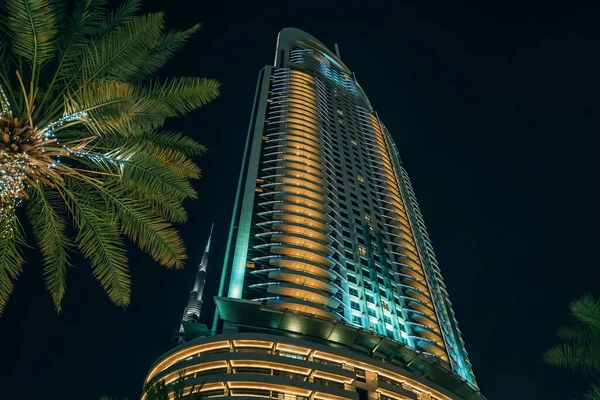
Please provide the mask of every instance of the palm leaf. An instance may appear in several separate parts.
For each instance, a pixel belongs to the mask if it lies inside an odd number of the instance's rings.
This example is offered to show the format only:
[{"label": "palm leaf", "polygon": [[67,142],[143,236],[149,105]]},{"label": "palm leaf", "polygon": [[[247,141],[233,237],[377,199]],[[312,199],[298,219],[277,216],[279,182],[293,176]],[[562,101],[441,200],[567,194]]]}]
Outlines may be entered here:
[{"label": "palm leaf", "polygon": [[597,346],[584,346],[580,344],[564,343],[554,347],[547,351],[544,356],[545,362],[551,365],[570,368],[576,372],[587,374],[600,370],[600,348]]},{"label": "palm leaf", "polygon": [[179,116],[191,111],[215,99],[219,94],[220,83],[211,79],[199,78],[179,77],[163,83],[155,81],[148,85],[138,89],[137,94],[143,99],[148,99],[163,105],[169,110],[169,116]]},{"label": "palm leaf", "polygon": [[[75,2],[73,13],[65,25],[65,28],[59,31],[57,43],[58,54],[58,58],[51,81],[45,91],[45,96],[37,108],[47,115],[44,106],[51,96],[55,99],[59,99],[69,90],[69,86],[66,82],[71,80],[77,75],[76,71],[80,70],[81,66],[80,62],[82,54],[89,42],[90,35],[97,31],[106,17],[106,13],[104,7],[106,3],[105,0],[79,0]],[[61,83],[56,92],[54,89],[57,82]],[[54,102],[51,104],[61,106],[60,102]],[[41,114],[39,110],[37,114]]]},{"label": "palm leaf", "polygon": [[600,301],[594,299],[594,297],[590,294],[585,294],[582,298],[572,302],[570,305],[571,313],[580,321],[600,333]]},{"label": "palm leaf", "polygon": [[104,202],[101,197],[92,186],[80,182],[68,176],[65,181],[70,190],[64,191],[69,205],[69,209],[78,229],[78,233],[75,240],[83,256],[90,260],[94,275],[113,302],[117,305],[123,307],[128,305],[130,300],[130,278],[128,274],[127,261],[125,253],[118,229],[112,221],[112,213],[103,207]]},{"label": "palm leaf", "polygon": [[111,12],[99,21],[99,24],[97,29],[92,36],[95,42],[101,42],[106,36],[117,28],[127,23],[133,19],[135,14],[140,8],[141,0],[126,0],[115,8],[115,10]]},{"label": "palm leaf", "polygon": [[66,290],[66,274],[69,263],[67,249],[73,245],[66,235],[67,225],[64,214],[58,210],[62,209],[61,198],[55,190],[49,190],[39,183],[38,184],[28,204],[28,215],[34,234],[44,258],[44,275],[46,286],[51,295],[57,311],[61,311],[61,302]]},{"label": "palm leaf", "polygon": [[113,207],[113,211],[120,224],[123,233],[136,243],[143,250],[147,252],[158,262],[167,267],[181,267],[183,262],[186,258],[184,246],[178,234],[171,225],[155,214],[151,208],[138,201],[127,198],[126,194],[116,183],[108,185],[103,185],[100,192],[106,199],[108,204]]},{"label": "palm leaf", "polygon": [[600,400],[600,385],[596,384],[594,384],[590,390],[585,394],[584,399],[585,400]]},{"label": "palm leaf", "polygon": [[149,49],[145,60],[141,65],[141,72],[146,76],[150,76],[158,71],[163,66],[164,66],[174,53],[180,50],[191,35],[200,29],[200,24],[196,24],[190,29],[182,31],[171,31],[161,36],[153,47]]},{"label": "palm leaf", "polygon": [[162,33],[164,16],[162,13],[155,13],[133,18],[122,27],[114,30],[109,34],[98,44],[89,49],[83,61],[83,80],[88,83],[97,80],[109,80],[124,81],[133,78],[143,78],[143,74],[139,73],[140,66],[150,48],[154,46]]},{"label": "palm leaf", "polygon": [[177,177],[171,170],[162,163],[150,158],[146,158],[136,157],[135,159],[129,160],[123,168],[122,177],[123,186],[130,188],[136,187],[139,191],[148,192],[153,191],[167,196],[171,196],[177,199],[182,200],[186,198],[197,198],[197,195],[188,180]]},{"label": "palm leaf", "polygon": [[11,217],[0,220],[0,313],[3,311],[7,301],[14,288],[13,281],[16,280],[22,271],[22,267],[24,262],[20,247],[25,244],[22,229],[16,217]]},{"label": "palm leaf", "polygon": [[570,326],[560,327],[557,331],[557,336],[562,339],[576,343],[580,343],[585,345],[590,344],[596,343],[600,343],[600,333],[586,326],[578,326]]},{"label": "palm leaf", "polygon": [[24,59],[31,62],[34,76],[36,68],[53,57],[55,48],[55,42],[54,38],[56,33],[55,18],[55,13],[48,0],[5,0],[5,11],[7,18],[7,26],[12,40],[13,52]]}]

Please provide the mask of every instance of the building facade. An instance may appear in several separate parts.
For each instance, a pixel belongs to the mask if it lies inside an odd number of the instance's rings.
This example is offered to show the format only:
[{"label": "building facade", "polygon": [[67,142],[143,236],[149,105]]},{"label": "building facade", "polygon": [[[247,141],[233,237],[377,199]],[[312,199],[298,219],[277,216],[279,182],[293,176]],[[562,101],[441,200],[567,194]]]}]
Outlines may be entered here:
[{"label": "building facade", "polygon": [[224,263],[212,335],[191,339],[162,356],[151,370],[145,383],[185,381],[186,389],[216,397],[243,396],[298,399],[483,399],[476,382],[415,196],[393,140],[351,72],[338,56],[309,34],[289,27],[279,33],[274,65],[264,67],[260,72]]}]

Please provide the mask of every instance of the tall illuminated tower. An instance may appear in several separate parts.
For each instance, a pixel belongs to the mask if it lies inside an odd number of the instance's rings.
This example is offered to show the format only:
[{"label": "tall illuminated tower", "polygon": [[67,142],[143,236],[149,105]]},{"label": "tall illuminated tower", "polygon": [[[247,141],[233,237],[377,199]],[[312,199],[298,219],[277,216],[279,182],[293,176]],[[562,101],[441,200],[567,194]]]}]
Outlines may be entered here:
[{"label": "tall illuminated tower", "polygon": [[180,333],[184,332],[183,323],[188,321],[199,322],[201,312],[203,303],[203,295],[206,277],[209,253],[214,224],[213,223],[207,242],[198,270],[194,284],[189,296],[188,304],[184,310],[181,327],[180,328]]},{"label": "tall illuminated tower", "polygon": [[175,382],[178,373],[184,373],[186,388],[212,396],[249,396],[288,399],[417,399],[421,400],[484,399],[478,389],[458,326],[407,174],[402,165],[395,144],[348,67],[341,61],[337,47],[335,54],[308,33],[286,27],[278,36],[274,65],[264,67],[260,72],[242,166],[218,297],[212,335],[191,340],[163,355],[152,367],[146,382]]}]

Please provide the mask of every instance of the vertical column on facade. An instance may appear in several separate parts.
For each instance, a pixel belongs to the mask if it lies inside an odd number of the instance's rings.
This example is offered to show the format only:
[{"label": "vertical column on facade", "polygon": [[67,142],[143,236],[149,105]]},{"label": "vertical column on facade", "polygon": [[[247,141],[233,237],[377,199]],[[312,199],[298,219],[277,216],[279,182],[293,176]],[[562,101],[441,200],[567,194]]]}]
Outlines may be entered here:
[{"label": "vertical column on facade", "polygon": [[253,247],[260,255],[252,259],[262,267],[250,272],[261,281],[250,286],[257,293],[251,300],[264,302],[271,306],[299,311],[324,317],[333,317],[341,302],[336,295],[340,288],[333,284],[337,278],[332,257],[335,251],[332,245],[330,207],[323,166],[324,161],[320,143],[319,120],[314,77],[288,68],[274,69],[270,94],[266,136],[264,137],[263,160],[260,178],[258,210],[257,215],[262,222],[255,224],[263,231],[255,235],[261,242]]},{"label": "vertical column on facade", "polygon": [[417,342],[420,347],[449,363],[442,336],[438,317],[425,270],[417,247],[416,240],[403,197],[400,191],[400,185],[384,134],[376,118],[370,112],[359,107],[361,127],[370,165],[373,171],[380,215],[384,220],[384,232],[386,239],[388,260],[399,292],[398,297],[404,305],[406,312],[405,326],[410,333],[408,339]]},{"label": "vertical column on facade", "polygon": [[[413,188],[407,173],[400,163],[395,146],[391,145],[398,167],[401,173],[402,187],[408,200],[408,205],[411,210],[415,226],[419,236],[421,247],[421,253],[429,272],[431,278],[433,289],[433,297],[439,311],[445,342],[449,353],[452,366],[460,375],[474,382],[474,375],[463,340],[459,331],[454,312],[451,306],[448,293],[441,274],[425,225]],[[392,143],[387,133],[388,141]]]}]

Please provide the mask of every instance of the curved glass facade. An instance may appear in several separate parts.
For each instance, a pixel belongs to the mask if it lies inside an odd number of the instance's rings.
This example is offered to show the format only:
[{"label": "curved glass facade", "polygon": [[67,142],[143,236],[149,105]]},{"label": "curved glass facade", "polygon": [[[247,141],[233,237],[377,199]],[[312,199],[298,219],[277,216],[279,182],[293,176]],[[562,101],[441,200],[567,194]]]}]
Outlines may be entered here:
[{"label": "curved glass facade", "polygon": [[[190,383],[205,373],[213,377],[203,383],[204,390],[215,390],[215,396],[255,396],[269,398],[292,398],[445,399],[481,399],[464,345],[411,184],[393,140],[351,72],[339,57],[307,33],[289,27],[279,33],[274,66],[265,66],[259,76],[219,292],[213,336],[185,343],[163,356],[151,370],[147,382],[163,379],[171,383],[183,371]],[[222,345],[223,352],[244,353],[240,358],[205,357],[202,348]],[[297,346],[294,362],[281,357],[279,346]],[[337,369],[331,371],[324,360],[336,360]],[[259,386],[248,374],[262,375]],[[239,343],[255,343],[246,351]],[[247,339],[253,335],[265,335],[261,340]],[[315,343],[330,346],[316,351]],[[356,361],[366,356],[376,360]]]}]

